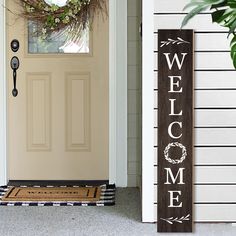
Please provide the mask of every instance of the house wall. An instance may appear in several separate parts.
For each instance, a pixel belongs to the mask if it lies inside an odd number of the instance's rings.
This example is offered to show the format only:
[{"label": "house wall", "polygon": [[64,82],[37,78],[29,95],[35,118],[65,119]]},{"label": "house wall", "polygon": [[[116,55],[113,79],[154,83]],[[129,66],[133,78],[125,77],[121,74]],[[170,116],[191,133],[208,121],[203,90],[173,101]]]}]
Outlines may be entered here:
[{"label": "house wall", "polygon": [[[229,40],[227,40],[227,30],[224,28],[212,23],[210,12],[204,12],[193,19],[185,28],[195,29],[195,104],[194,108],[195,114],[195,137],[194,150],[195,154],[194,161],[194,195],[195,221],[200,222],[236,222],[236,72],[233,67],[229,51]],[[154,48],[154,59],[155,63],[154,74],[154,86],[153,91],[155,99],[154,112],[155,119],[154,130],[155,135],[154,148],[155,153],[153,166],[155,174],[154,177],[154,200],[153,204],[154,216],[154,221],[157,221],[157,189],[158,185],[157,174],[157,136],[158,132],[157,109],[157,98],[158,94],[157,87],[157,34],[158,29],[179,29],[186,12],[182,12],[183,6],[191,0],[154,0],[154,26],[153,35],[155,43]]]},{"label": "house wall", "polygon": [[128,14],[128,30],[127,34],[128,40],[128,89],[128,186],[133,187],[140,186],[141,170],[141,39],[139,33],[139,25],[141,21],[141,0],[127,0]]}]

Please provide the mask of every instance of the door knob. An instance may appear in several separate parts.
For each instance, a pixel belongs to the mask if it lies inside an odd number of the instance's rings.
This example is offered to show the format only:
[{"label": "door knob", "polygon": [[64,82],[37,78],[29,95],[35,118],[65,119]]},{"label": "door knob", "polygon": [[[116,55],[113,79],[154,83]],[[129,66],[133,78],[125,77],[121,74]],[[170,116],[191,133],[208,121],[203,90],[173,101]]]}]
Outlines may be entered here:
[{"label": "door knob", "polygon": [[13,71],[13,87],[14,85],[12,92],[12,94],[15,98],[18,94],[18,90],[16,88],[17,71],[17,70],[19,67],[19,61],[18,57],[14,56],[15,57],[12,57],[10,64]]}]

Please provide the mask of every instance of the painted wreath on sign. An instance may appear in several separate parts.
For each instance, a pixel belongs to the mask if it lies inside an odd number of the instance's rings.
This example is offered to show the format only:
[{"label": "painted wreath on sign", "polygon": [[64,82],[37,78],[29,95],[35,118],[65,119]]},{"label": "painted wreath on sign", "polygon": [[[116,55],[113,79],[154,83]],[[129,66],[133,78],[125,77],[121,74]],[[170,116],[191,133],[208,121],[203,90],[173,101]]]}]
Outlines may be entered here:
[{"label": "painted wreath on sign", "polygon": [[[182,163],[185,159],[187,155],[186,147],[180,143],[178,142],[172,142],[174,143],[169,143],[166,147],[164,151],[164,155],[166,160],[171,163],[174,164],[178,164]],[[182,149],[182,155],[180,159],[171,159],[169,156],[169,151],[171,147],[178,147]]]},{"label": "painted wreath on sign", "polygon": [[26,19],[37,23],[38,27],[36,33],[44,38],[48,36],[53,32],[57,32],[66,33],[70,37],[71,41],[75,41],[79,39],[82,35],[83,31],[92,25],[95,15],[101,14],[103,15],[107,15],[106,0],[64,0],[60,1],[52,0],[21,0],[21,4],[24,10],[19,14]]}]

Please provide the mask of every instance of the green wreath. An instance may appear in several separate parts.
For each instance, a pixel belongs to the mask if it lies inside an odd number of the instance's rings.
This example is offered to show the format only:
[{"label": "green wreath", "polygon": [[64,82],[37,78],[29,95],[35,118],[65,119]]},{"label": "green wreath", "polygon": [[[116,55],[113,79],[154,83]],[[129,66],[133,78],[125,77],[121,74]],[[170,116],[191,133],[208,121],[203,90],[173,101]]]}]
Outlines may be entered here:
[{"label": "green wreath", "polygon": [[92,26],[95,15],[100,14],[107,15],[106,0],[67,0],[66,4],[61,7],[57,5],[53,4],[49,5],[43,0],[22,0],[21,3],[23,10],[21,16],[29,20],[37,23],[37,35],[38,35],[44,38],[48,37],[52,32],[64,32],[65,29],[67,34],[70,39],[74,41],[79,39],[85,29]]}]

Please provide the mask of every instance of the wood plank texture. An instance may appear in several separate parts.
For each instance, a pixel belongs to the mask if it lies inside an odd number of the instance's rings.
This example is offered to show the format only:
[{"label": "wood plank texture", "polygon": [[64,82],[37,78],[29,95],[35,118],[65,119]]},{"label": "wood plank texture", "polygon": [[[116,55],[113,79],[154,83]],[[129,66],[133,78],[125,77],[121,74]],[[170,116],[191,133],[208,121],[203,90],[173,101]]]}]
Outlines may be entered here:
[{"label": "wood plank texture", "polygon": [[[178,4],[173,4],[173,0],[158,0],[154,1],[154,12],[157,13],[183,13],[183,9],[186,4],[189,3],[189,0],[178,0]],[[188,12],[188,10],[185,11]]]},{"label": "wood plank texture", "polygon": [[[211,90],[200,90],[195,92],[195,108],[235,108],[236,106],[236,102],[235,104],[236,98],[236,91],[234,90],[217,90],[219,91]],[[156,90],[154,93],[155,99],[154,97],[155,101],[154,108],[157,108],[157,100],[158,94]]]},{"label": "wood plank texture", "polygon": [[[223,27],[222,27],[215,23],[212,23],[211,15],[209,14],[205,14],[207,15],[198,15],[193,18],[184,28],[185,29],[193,29],[197,31],[206,32],[216,32],[214,31],[223,32],[227,32],[227,30]],[[157,29],[180,29],[181,25],[181,23],[185,15],[174,14],[169,15],[168,14],[164,15],[155,15],[154,18],[154,32],[157,32]]]},{"label": "wood plank texture", "polygon": [[[194,135],[194,145],[197,146],[211,146],[215,147],[220,146],[236,146],[236,129],[234,128],[230,129],[226,128],[195,128]],[[159,132],[159,128],[155,128],[154,130],[155,136],[154,142],[154,146],[158,146],[158,142],[157,133]],[[167,134],[167,129],[165,134],[166,136]]]},{"label": "wood plank texture", "polygon": [[[195,102],[194,106],[195,110],[194,130],[195,134],[194,141],[194,187],[195,191],[194,198],[195,215],[193,217],[195,222],[236,222],[236,180],[235,176],[236,170],[236,101],[236,72],[233,66],[229,53],[230,49],[229,46],[230,38],[227,40],[227,30],[211,21],[210,9],[206,11],[198,15],[189,22],[185,28],[195,30],[195,71],[194,92]],[[154,1],[154,48],[153,59],[155,64],[154,75],[154,117],[154,166],[155,178],[158,174],[158,142],[157,138],[158,116],[159,111],[158,106],[158,73],[157,66],[158,62],[157,58],[158,50],[158,29],[179,29],[183,19],[190,10],[183,11],[184,7],[190,0],[181,0],[177,1],[167,0]],[[154,189],[155,202],[154,207],[155,221],[157,221],[157,187],[155,184]],[[152,180],[157,185],[157,177]]]},{"label": "wood plank texture", "polygon": [[[219,71],[215,71],[209,70],[207,71],[195,71],[195,82],[194,89],[197,90],[201,89],[208,90],[214,90],[219,89],[217,90],[225,89],[229,89],[233,90],[236,89],[236,70],[228,71],[223,70]],[[158,77],[157,72],[158,71],[154,72],[154,89],[158,89]]]},{"label": "wood plank texture", "polygon": [[[218,147],[212,146],[214,147],[195,147],[194,150],[194,165],[217,166],[235,166],[236,164],[235,158],[236,154],[236,146],[234,147]],[[154,165],[157,165],[157,161],[158,157],[157,155],[158,147],[154,147]]]},{"label": "wood plank texture", "polygon": [[[195,62],[195,70],[234,70],[233,64],[229,52],[196,52],[195,57],[196,61]],[[154,53],[155,64],[156,66],[153,70],[157,70],[157,66],[158,63],[157,59],[157,55],[156,57]]]},{"label": "wood plank texture", "polygon": [[[158,30],[158,51],[159,49],[158,58],[158,105],[159,109],[158,116],[158,121],[159,125],[158,132],[158,174],[159,183],[158,188],[158,200],[160,203],[158,206],[158,232],[192,232],[192,161],[193,137],[192,133],[193,127],[193,30]],[[170,217],[181,219],[181,224],[178,222],[170,222]],[[173,177],[169,183],[168,179],[173,175],[178,177]],[[177,43],[169,40],[181,40]],[[187,156],[185,161],[185,151]],[[171,103],[172,98],[175,102]]]},{"label": "wood plank texture", "polygon": [[[195,188],[194,192],[195,192],[194,202],[195,204],[220,203],[232,203],[236,204],[236,185],[195,185],[194,188]],[[157,197],[157,191],[158,186],[156,185],[155,184],[155,189],[154,200],[156,204],[158,202]]]},{"label": "wood plank texture", "polygon": [[[217,110],[195,110],[195,115],[194,126],[197,128],[215,128],[213,127],[222,128],[235,128],[236,126],[236,110],[219,110],[215,109]],[[158,110],[154,110],[154,121],[155,119],[154,127],[158,127]]]},{"label": "wood plank texture", "polygon": [[[208,222],[213,222],[218,223],[216,222],[223,223],[221,222],[235,223],[236,221],[235,213],[236,211],[236,204],[198,204],[200,205],[195,205],[194,218],[194,222],[203,222],[201,223]],[[154,210],[153,208],[154,214],[154,219],[157,219],[157,205],[154,205]]]},{"label": "wood plank texture", "polygon": [[[219,51],[228,51],[230,50],[229,46],[230,40],[231,39],[226,36],[228,36],[227,33],[210,33],[207,32],[203,33],[196,33],[195,36],[195,51],[206,51],[210,52]],[[154,34],[155,43],[154,44],[154,50],[157,51],[158,39],[158,34]]]},{"label": "wood plank texture", "polygon": [[[197,184],[204,184],[211,185],[215,184],[217,185],[222,184],[229,185],[233,184],[236,185],[236,166],[197,166],[195,167],[194,168],[194,183]],[[155,175],[154,182],[155,184],[159,182],[157,179],[157,174],[158,176],[157,166],[154,167]]]}]

